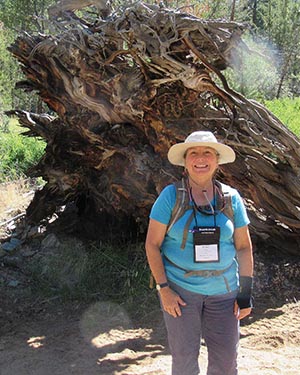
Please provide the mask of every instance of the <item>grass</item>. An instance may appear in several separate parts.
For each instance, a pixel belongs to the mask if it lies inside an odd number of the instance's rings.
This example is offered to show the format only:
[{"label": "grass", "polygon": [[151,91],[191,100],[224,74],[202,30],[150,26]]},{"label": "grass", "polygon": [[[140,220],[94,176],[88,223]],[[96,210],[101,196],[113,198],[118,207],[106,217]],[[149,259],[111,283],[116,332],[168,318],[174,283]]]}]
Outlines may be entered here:
[{"label": "grass", "polygon": [[282,123],[286,126],[296,135],[300,138],[300,125],[299,120],[300,102],[300,98],[291,99],[287,98],[279,99],[269,101],[265,101],[264,104],[274,115],[280,119]]},{"label": "grass", "polygon": [[149,289],[149,279],[150,275],[142,243],[125,243],[119,246],[109,243],[83,243],[74,238],[69,238],[57,243],[57,247],[43,247],[39,254],[30,263],[27,271],[31,274],[31,280],[32,292],[47,298],[58,296],[64,300],[78,300],[88,302],[96,300],[106,300],[120,304],[133,316],[141,317],[149,305],[155,303],[158,307],[156,293]]},{"label": "grass", "polygon": [[0,184],[0,222],[5,221],[9,217],[11,213],[16,213],[20,212],[26,208],[33,196],[33,190],[31,187],[31,182],[27,179],[21,179],[17,181],[12,181],[5,183]]},{"label": "grass", "polygon": [[[150,271],[147,262],[143,243],[121,243],[117,245],[111,242],[83,242],[74,237],[59,238],[52,234],[48,234],[39,246],[39,249],[33,257],[27,258],[23,265],[24,270],[30,281],[27,292],[39,298],[48,300],[73,301],[89,302],[100,301],[109,301],[123,307],[132,318],[142,319],[145,314],[159,308],[156,292],[149,288]],[[31,200],[33,188],[29,180],[21,180],[0,184],[0,223],[20,212],[24,212]]]},{"label": "grass", "polygon": [[25,129],[19,126],[17,120],[13,119],[9,121],[8,130],[0,129],[0,182],[4,182],[17,179],[26,175],[26,171],[32,166],[36,164],[43,154],[46,143],[36,138],[27,137],[21,134]]}]

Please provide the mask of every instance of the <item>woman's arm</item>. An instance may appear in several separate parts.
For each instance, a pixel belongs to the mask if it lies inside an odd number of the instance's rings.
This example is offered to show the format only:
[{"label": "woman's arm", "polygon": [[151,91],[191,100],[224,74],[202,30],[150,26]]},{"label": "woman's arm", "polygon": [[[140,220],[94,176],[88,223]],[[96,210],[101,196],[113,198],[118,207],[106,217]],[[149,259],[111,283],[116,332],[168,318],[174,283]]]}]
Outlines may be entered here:
[{"label": "woman's arm", "polygon": [[248,226],[245,226],[240,228],[236,228],[234,232],[234,239],[235,247],[237,251],[237,258],[239,265],[239,272],[240,276],[253,276],[253,261],[252,244],[249,231]]},{"label": "woman's arm", "polygon": [[[234,234],[234,241],[237,252],[237,259],[239,266],[239,277],[253,277],[253,261],[252,244],[251,240],[248,226],[243,226],[235,229]],[[244,308],[240,310],[236,302],[235,307],[235,313],[238,319],[242,319],[251,313],[251,307]]]},{"label": "woman's arm", "polygon": [[148,229],[145,246],[146,248],[146,253],[149,265],[153,276],[156,282],[160,284],[167,282],[167,280],[163,263],[160,249],[166,233],[167,225],[161,223],[155,220],[150,219]]},{"label": "woman's arm", "polygon": [[[159,284],[167,282],[167,279],[163,262],[160,248],[166,234],[167,225],[161,223],[155,220],[151,219],[150,220],[145,244],[147,257],[151,272],[157,284]],[[173,291],[168,286],[160,290],[160,295],[163,308],[167,312],[172,316],[176,317],[181,315],[180,305],[185,305],[184,301]]]}]

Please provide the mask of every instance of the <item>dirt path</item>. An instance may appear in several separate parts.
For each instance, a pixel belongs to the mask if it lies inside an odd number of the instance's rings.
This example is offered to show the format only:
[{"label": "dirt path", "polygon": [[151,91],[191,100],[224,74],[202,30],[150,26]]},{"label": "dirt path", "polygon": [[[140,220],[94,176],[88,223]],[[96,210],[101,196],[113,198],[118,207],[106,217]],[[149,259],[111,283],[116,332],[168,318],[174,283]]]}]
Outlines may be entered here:
[{"label": "dirt path", "polygon": [[[19,263],[23,264],[24,260],[12,256],[10,265],[5,264],[0,258],[0,375],[159,375],[170,375],[171,360],[166,343],[166,333],[158,307],[154,307],[142,321],[132,321],[123,307],[109,302],[100,301],[89,305],[75,303],[62,305],[59,299],[42,300],[33,296],[28,296],[22,280],[24,276]],[[283,304],[267,296],[280,296],[280,300],[292,300],[299,295],[299,267],[297,262],[293,268],[285,262],[274,270],[273,263],[270,259],[272,269],[264,262],[256,262],[257,279],[262,282],[256,285],[256,294],[261,296],[261,300],[256,302],[256,308],[252,316],[242,324],[239,357],[239,375],[300,375],[300,302]],[[202,374],[205,374],[206,362],[206,349],[203,345],[200,360]],[[7,202],[8,191],[3,192],[3,202]],[[272,270],[274,275],[271,284],[269,279]],[[262,291],[273,292],[262,297]],[[3,206],[0,214],[8,208]],[[21,205],[18,199],[16,206]],[[292,280],[297,281],[294,286]]]},{"label": "dirt path", "polygon": [[[170,374],[171,359],[167,347],[164,326],[158,313],[149,314],[147,321],[138,324],[131,322],[126,312],[120,306],[107,302],[99,302],[83,307],[75,304],[61,306],[53,300],[35,307],[19,319],[14,314],[14,320],[10,321],[2,322],[2,332],[0,340],[0,375],[131,375],[148,374],[165,375]],[[242,325],[239,358],[239,375],[278,375],[300,375],[300,302],[265,311],[263,316],[253,313],[251,324]],[[205,347],[203,347],[200,359],[202,373],[205,373]]]}]

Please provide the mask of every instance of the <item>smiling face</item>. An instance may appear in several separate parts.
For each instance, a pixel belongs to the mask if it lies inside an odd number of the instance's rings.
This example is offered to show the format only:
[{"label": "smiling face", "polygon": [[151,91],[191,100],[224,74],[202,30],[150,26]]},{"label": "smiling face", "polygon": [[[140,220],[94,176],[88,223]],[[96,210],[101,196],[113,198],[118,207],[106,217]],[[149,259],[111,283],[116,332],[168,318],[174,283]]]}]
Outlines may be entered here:
[{"label": "smiling face", "polygon": [[210,147],[204,146],[193,147],[188,149],[185,156],[185,167],[191,177],[198,180],[201,179],[211,179],[213,176],[218,166],[218,156],[216,150]]}]

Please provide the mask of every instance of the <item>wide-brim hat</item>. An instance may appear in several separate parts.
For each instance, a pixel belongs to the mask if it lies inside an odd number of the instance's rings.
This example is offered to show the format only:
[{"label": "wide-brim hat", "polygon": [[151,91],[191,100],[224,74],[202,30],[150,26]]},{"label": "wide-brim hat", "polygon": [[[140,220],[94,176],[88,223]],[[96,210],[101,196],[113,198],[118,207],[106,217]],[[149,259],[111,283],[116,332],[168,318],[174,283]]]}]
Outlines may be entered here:
[{"label": "wide-brim hat", "polygon": [[168,159],[171,164],[182,166],[185,166],[185,154],[188,149],[192,147],[202,146],[206,146],[215,149],[218,154],[218,164],[224,164],[234,162],[236,157],[234,150],[230,147],[224,144],[218,142],[214,134],[208,131],[197,131],[192,133],[186,138],[184,142],[175,144],[169,149],[168,154]]}]

